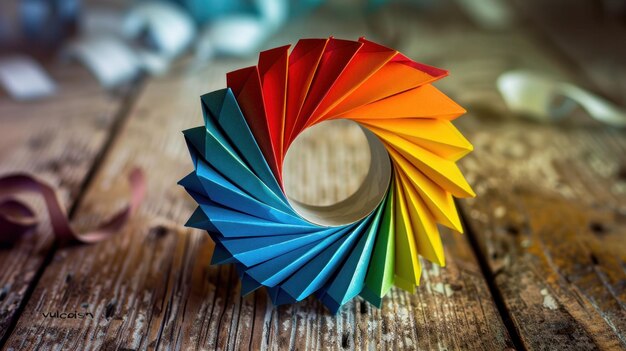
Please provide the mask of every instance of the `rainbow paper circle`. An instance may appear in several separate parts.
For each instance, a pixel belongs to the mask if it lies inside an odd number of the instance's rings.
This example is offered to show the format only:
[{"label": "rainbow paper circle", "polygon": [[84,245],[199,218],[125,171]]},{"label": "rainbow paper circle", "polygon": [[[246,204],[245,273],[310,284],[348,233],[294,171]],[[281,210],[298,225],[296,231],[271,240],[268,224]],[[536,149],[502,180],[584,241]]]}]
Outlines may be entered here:
[{"label": "rainbow paper circle", "polygon": [[[227,74],[227,88],[202,95],[201,104],[205,125],[183,131],[195,170],[179,182],[199,205],[186,225],[207,230],[215,244],[212,264],[234,263],[242,280],[242,295],[265,285],[274,304],[294,303],[314,293],[333,313],[358,294],[378,307],[392,284],[412,292],[419,283],[421,269],[419,255],[444,267],[445,259],[437,223],[461,232],[462,228],[453,197],[472,197],[474,193],[454,162],[472,150],[472,146],[450,122],[466,111],[430,84],[447,75],[447,71],[415,62],[396,51],[361,38],[357,41],[330,39],[301,39],[291,51],[285,46],[261,52],[256,66],[244,68]],[[289,147],[299,133],[321,121],[347,119],[356,122],[364,129],[370,145],[372,178],[362,184],[364,200],[348,203],[357,213],[374,200],[374,210],[362,213],[352,222],[342,223],[337,211],[321,209],[314,220],[285,195],[282,186],[282,165]],[[382,188],[381,197],[371,196],[372,190]]]}]

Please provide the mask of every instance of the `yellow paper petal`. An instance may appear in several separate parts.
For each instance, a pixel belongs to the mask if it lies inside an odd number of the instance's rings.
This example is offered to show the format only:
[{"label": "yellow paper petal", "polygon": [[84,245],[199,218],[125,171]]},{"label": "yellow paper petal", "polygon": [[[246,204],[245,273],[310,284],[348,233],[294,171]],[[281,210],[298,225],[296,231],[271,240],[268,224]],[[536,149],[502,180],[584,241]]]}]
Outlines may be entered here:
[{"label": "yellow paper petal", "polygon": [[451,122],[446,120],[415,118],[408,119],[390,119],[392,120],[378,119],[362,120],[356,119],[356,121],[365,125],[385,130],[401,136],[409,141],[422,147],[441,157],[454,161],[458,160],[473,150],[473,146],[469,142],[456,128]]},{"label": "yellow paper petal", "polygon": [[405,158],[392,148],[388,149],[393,160],[397,165],[399,170],[414,187],[434,217],[437,222],[457,231],[462,232],[462,225],[451,194],[436,184],[408,162]]},{"label": "yellow paper petal", "polygon": [[396,208],[395,219],[396,223],[395,240],[396,245],[395,268],[395,272],[396,280],[395,285],[408,291],[412,292],[413,288],[407,289],[410,284],[415,285],[419,285],[421,270],[421,266],[418,257],[418,253],[408,211],[404,193],[400,184],[400,180],[396,177],[395,186],[395,194]]},{"label": "yellow paper petal", "polygon": [[412,186],[404,174],[399,171],[399,178],[402,182],[405,197],[414,235],[415,235],[416,246],[419,254],[427,259],[440,265],[445,267],[445,261],[443,247],[437,226],[433,217],[419,195]]},{"label": "yellow paper petal", "polygon": [[454,162],[445,159],[432,153],[427,150],[396,135],[381,129],[371,127],[369,129],[382,139],[387,146],[393,148],[401,154],[411,163],[432,180],[457,197],[474,197],[475,194]]}]

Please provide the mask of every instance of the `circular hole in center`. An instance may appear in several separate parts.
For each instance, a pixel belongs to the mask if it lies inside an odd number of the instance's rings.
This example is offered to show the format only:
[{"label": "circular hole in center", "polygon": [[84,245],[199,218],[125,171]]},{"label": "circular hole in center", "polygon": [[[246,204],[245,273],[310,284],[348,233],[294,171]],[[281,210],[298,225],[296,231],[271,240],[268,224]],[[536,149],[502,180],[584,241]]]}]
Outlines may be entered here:
[{"label": "circular hole in center", "polygon": [[320,123],[308,128],[299,135],[290,146],[286,155],[283,167],[283,180],[286,193],[289,198],[304,204],[316,206],[329,206],[344,200],[354,193],[360,187],[368,172],[371,160],[367,139],[361,129],[356,123],[346,120],[334,120]]},{"label": "circular hole in center", "polygon": [[391,177],[391,166],[388,155],[383,145],[374,134],[349,120],[333,120],[320,123],[308,128],[293,141],[286,154],[283,166],[283,184],[288,200],[293,208],[304,218],[313,223],[328,226],[334,226],[352,223],[365,217],[375,209],[385,196]]}]

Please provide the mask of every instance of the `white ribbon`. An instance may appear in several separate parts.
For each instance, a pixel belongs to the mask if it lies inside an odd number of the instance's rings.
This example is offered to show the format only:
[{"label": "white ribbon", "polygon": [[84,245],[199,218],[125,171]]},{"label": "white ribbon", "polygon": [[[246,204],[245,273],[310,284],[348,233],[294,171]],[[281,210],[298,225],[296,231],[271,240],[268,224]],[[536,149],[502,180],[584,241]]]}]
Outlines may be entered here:
[{"label": "white ribbon", "polygon": [[[558,82],[533,72],[518,70],[504,73],[498,78],[497,85],[509,109],[514,112],[543,122],[552,122],[569,116],[576,106],[580,106],[593,118],[601,122],[617,127],[626,127],[626,113],[605,99],[570,83]],[[563,99],[560,104],[556,104],[559,98]]]}]

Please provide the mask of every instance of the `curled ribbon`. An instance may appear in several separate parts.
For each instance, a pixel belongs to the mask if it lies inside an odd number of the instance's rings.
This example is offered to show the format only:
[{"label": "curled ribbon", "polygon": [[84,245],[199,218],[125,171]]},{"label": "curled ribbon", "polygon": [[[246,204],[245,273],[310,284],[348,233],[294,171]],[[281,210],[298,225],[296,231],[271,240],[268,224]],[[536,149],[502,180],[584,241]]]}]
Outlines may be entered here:
[{"label": "curled ribbon", "polygon": [[[603,123],[620,128],[626,128],[626,112],[605,99],[573,84],[564,82],[559,82],[539,73],[525,70],[516,70],[503,73],[498,79],[497,86],[505,102],[510,110],[524,116],[543,122],[555,122],[560,119],[570,116],[574,110],[578,106],[585,110],[591,117]],[[554,103],[560,101],[559,105]]]},{"label": "curled ribbon", "polygon": [[56,191],[48,184],[28,174],[12,174],[0,178],[0,243],[7,244],[13,243],[36,227],[39,222],[37,215],[29,206],[13,197],[21,193],[35,193],[41,195],[45,203],[55,238],[64,243],[93,243],[101,241],[115,234],[124,226],[143,200],[146,190],[145,175],[141,169],[135,167],[128,176],[131,189],[131,198],[129,204],[93,230],[86,233],[79,234],[71,227],[67,213]]}]

